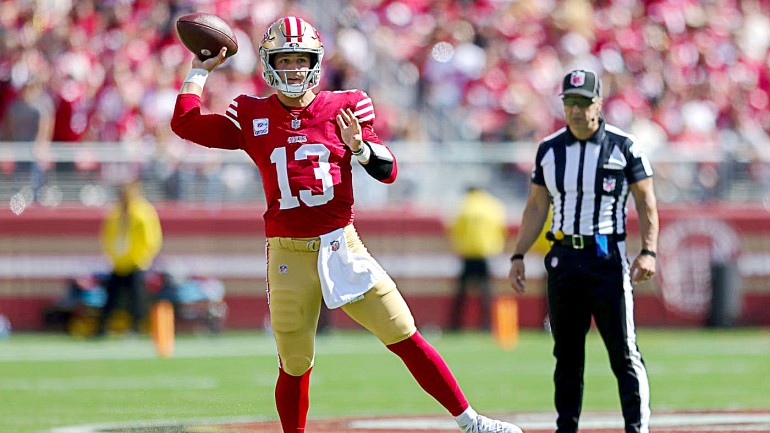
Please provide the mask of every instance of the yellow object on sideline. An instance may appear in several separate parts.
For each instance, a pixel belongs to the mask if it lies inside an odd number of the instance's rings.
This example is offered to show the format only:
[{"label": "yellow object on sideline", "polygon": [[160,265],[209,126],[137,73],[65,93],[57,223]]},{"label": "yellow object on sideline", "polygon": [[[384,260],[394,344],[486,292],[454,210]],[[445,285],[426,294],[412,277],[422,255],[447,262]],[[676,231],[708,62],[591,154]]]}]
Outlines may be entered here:
[{"label": "yellow object on sideline", "polygon": [[164,358],[168,358],[173,354],[175,337],[174,318],[174,312],[172,303],[168,301],[159,301],[152,306],[150,315],[151,325],[151,334],[154,344],[159,355]]}]

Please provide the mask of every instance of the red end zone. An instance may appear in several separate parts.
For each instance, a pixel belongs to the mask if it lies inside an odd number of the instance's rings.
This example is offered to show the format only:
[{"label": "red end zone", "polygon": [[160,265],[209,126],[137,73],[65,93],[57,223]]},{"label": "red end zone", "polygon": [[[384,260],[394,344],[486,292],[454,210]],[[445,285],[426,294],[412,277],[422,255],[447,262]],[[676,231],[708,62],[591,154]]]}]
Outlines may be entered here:
[{"label": "red end zone", "polygon": [[[736,433],[741,432],[770,433],[770,411],[692,411],[688,412],[653,412],[650,429],[653,433]],[[460,431],[450,416],[432,416],[342,418],[309,420],[307,427],[308,433],[390,433],[407,432],[442,433]],[[281,433],[279,422],[249,419],[223,420],[141,423],[130,425],[110,425],[65,427],[52,430],[52,433],[154,433],[161,431],[172,431],[176,433],[238,433],[242,432],[257,433]],[[519,425],[525,433],[552,433],[555,429],[555,415],[550,413],[523,413],[519,414],[489,414],[495,417]],[[603,433],[623,431],[623,421],[618,413],[602,412],[589,412],[581,417],[580,432]]]}]

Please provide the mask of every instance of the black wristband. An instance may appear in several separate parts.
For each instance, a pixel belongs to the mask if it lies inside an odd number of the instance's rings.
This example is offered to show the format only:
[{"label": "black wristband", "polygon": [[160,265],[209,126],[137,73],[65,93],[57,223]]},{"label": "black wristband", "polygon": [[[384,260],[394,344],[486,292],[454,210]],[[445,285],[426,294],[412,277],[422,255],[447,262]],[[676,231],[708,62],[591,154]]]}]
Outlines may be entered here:
[{"label": "black wristband", "polygon": [[510,257],[510,261],[518,260],[522,260],[524,259],[524,255],[522,254],[514,254]]},{"label": "black wristband", "polygon": [[640,255],[646,255],[656,258],[656,253],[653,251],[646,249],[642,249],[639,254]]}]

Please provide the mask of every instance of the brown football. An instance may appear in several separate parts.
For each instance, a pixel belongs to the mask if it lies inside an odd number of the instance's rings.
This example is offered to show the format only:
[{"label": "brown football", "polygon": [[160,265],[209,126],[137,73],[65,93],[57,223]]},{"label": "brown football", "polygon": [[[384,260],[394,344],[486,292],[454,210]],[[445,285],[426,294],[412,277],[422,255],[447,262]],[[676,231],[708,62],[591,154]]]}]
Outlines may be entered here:
[{"label": "brown football", "polygon": [[227,57],[234,55],[238,49],[237,41],[234,33],[231,27],[221,18],[215,15],[206,13],[191,13],[178,17],[176,24],[177,32],[182,42],[189,50],[195,54],[202,60],[216,56],[222,47],[227,47]]}]

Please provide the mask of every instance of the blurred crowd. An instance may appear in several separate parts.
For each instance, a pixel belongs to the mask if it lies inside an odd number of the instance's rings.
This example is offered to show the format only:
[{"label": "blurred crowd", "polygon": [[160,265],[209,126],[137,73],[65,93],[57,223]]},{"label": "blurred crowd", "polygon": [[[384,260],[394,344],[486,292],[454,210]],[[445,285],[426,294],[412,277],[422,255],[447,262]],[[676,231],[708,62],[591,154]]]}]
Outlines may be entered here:
[{"label": "blurred crowd", "polygon": [[[18,0],[0,2],[0,141],[34,141],[37,154],[44,155],[47,141],[75,144],[86,141],[128,142],[159,156],[170,173],[186,147],[170,132],[169,123],[177,91],[190,66],[191,55],[177,39],[174,19],[185,12],[213,12],[228,21],[236,31],[240,51],[206,82],[206,109],[222,113],[231,99],[241,93],[269,94],[261,76],[257,50],[263,30],[277,18],[288,14],[304,17],[320,30],[326,49],[322,89],[360,88],[370,93],[376,103],[378,132],[384,139],[412,141],[430,146],[449,146],[467,141],[532,143],[562,124],[562,108],[557,96],[562,76],[575,67],[597,70],[603,78],[606,119],[642,138],[651,153],[725,157],[750,161],[770,153],[770,2],[765,0],[561,0],[332,0],[316,1],[258,0]],[[755,176],[770,178],[761,163]],[[87,170],[90,159],[79,162]]]}]

